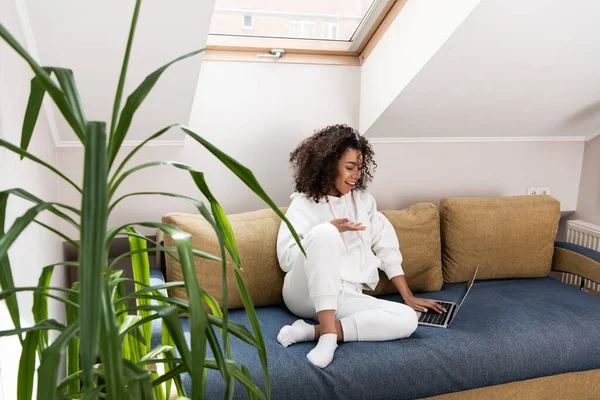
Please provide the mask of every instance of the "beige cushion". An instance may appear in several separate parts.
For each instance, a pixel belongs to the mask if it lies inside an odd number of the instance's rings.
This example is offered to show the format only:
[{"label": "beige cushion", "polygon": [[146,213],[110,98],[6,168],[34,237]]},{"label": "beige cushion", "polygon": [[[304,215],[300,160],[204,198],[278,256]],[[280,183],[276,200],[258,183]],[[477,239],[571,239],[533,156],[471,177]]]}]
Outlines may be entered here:
[{"label": "beige cushion", "polygon": [[522,277],[538,277],[547,276],[551,269],[554,244],[560,217],[560,203],[550,196],[526,196],[483,198],[449,198],[440,200],[443,273],[445,282],[463,282],[470,279],[475,268],[479,265],[478,279],[488,279]]},{"label": "beige cushion", "polygon": [[[413,292],[434,291],[440,290],[443,284],[441,258],[439,215],[436,206],[430,203],[420,203],[403,210],[386,210],[381,212],[392,224],[397,234],[403,259],[403,267],[409,287]],[[364,292],[368,294],[376,294],[397,293],[397,290],[384,273],[380,270],[380,282],[374,292]]]},{"label": "beige cushion", "polygon": [[[261,306],[283,304],[282,289],[284,274],[278,264],[276,249],[277,236],[281,220],[274,211],[267,209],[228,216],[237,242],[241,264],[244,270],[242,274],[254,305]],[[180,213],[170,213],[162,218],[163,223],[174,225],[192,235],[192,244],[194,248],[220,257],[220,249],[216,234],[210,224],[200,215]],[[196,257],[195,262],[196,271],[200,285],[222,305],[221,276],[221,263]],[[242,308],[243,304],[235,280],[232,268],[228,265],[228,300],[229,308]],[[166,262],[167,281],[182,281],[183,277],[180,265],[168,256]],[[169,289],[169,296],[187,301],[185,288]],[[165,235],[165,247],[175,246],[171,236]],[[227,254],[227,260],[232,263],[231,258]],[[288,208],[280,208],[284,213]]]}]

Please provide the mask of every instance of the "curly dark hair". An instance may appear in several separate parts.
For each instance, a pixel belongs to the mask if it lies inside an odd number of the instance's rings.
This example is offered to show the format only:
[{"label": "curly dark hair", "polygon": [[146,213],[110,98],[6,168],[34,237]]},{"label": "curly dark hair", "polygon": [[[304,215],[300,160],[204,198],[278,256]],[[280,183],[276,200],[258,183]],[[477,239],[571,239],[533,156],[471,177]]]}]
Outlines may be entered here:
[{"label": "curly dark hair", "polygon": [[352,128],[345,125],[333,125],[318,131],[308,138],[302,141],[298,147],[291,153],[289,159],[292,168],[296,191],[304,194],[318,203],[321,198],[325,197],[326,202],[330,202],[326,195],[336,186],[334,182],[338,172],[338,162],[348,149],[354,149],[362,152],[362,164],[360,168],[361,177],[356,183],[354,190],[366,189],[368,182],[372,181],[374,172],[377,165],[374,160],[374,153],[366,138]]}]

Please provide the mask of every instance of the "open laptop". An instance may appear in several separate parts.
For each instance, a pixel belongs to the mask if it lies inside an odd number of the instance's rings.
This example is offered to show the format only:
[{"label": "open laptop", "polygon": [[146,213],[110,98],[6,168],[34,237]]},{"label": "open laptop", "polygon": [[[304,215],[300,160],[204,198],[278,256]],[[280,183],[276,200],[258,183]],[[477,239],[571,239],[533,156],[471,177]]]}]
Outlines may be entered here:
[{"label": "open laptop", "polygon": [[439,313],[436,311],[429,310],[428,312],[417,312],[420,314],[419,319],[419,325],[436,327],[449,328],[451,324],[465,300],[475,280],[478,271],[479,265],[478,265],[471,279],[466,285],[462,294],[459,303],[428,299],[427,300],[435,301],[448,311],[445,313]]}]

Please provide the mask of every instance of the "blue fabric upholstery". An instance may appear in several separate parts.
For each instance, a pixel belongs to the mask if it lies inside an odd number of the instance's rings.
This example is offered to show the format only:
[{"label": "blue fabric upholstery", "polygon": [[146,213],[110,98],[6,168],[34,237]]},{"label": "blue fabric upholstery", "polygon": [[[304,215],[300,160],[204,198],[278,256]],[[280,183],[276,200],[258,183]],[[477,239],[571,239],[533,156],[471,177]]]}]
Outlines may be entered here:
[{"label": "blue fabric upholstery", "polygon": [[[152,327],[151,348],[155,348],[157,346],[161,344],[161,330],[162,324],[160,319],[156,319],[152,321]],[[156,268],[150,268],[150,286],[156,286],[161,285],[165,283],[165,279],[160,269]],[[166,290],[160,290],[165,294],[167,294]],[[157,304],[153,299],[150,303]]]},{"label": "blue fabric upholstery", "polygon": [[[563,373],[600,368],[600,298],[585,293],[550,278],[477,281],[451,329],[421,327],[408,339],[386,342],[342,343],[336,352],[334,362],[324,371],[312,366],[305,357],[315,343],[303,343],[284,348],[275,341],[280,327],[297,319],[283,307],[266,307],[257,309],[268,352],[273,399],[310,398],[322,397],[334,399],[411,399]],[[260,363],[256,351],[236,338],[232,338],[233,357],[249,367],[255,381],[264,390]],[[417,294],[421,297],[457,301],[464,284],[445,284],[440,292]],[[214,371],[208,371],[207,398],[221,398],[224,388],[220,375]],[[243,310],[230,311],[231,320],[250,326]],[[154,321],[152,347],[160,344],[160,322]],[[159,270],[151,269],[151,284],[156,285],[165,282]],[[188,342],[190,333],[188,319],[182,317],[181,322]],[[191,389],[190,377],[184,374],[183,379],[187,392]],[[245,398],[243,389],[238,385],[235,398]],[[401,301],[398,295],[381,296],[393,301]]]},{"label": "blue fabric upholstery", "polygon": [[[283,325],[292,323],[296,318],[283,307],[264,307],[257,310],[267,348],[273,399],[412,399],[556,374],[600,368],[600,298],[580,291],[550,278],[477,281],[450,329],[421,327],[408,339],[385,342],[342,343],[336,352],[334,362],[324,370],[313,367],[305,357],[315,343],[303,343],[284,348],[276,342],[276,335]],[[232,338],[232,356],[249,368],[256,383],[264,390],[261,366],[256,351],[236,338]],[[419,297],[456,301],[465,284],[445,284],[440,292],[418,294]],[[213,370],[207,374],[207,399],[222,398],[224,387],[220,375]],[[230,311],[231,320],[249,325],[244,310]],[[188,342],[190,333],[187,317],[181,320]],[[235,398],[246,398],[243,389],[238,383]],[[184,385],[189,393],[191,383],[188,375],[183,375]],[[401,301],[399,296],[387,295],[381,297],[394,301]]]},{"label": "blue fabric upholstery", "polygon": [[555,242],[555,247],[563,248],[569,250],[570,250],[583,255],[596,261],[596,262],[600,262],[600,252],[594,250],[589,248],[574,244],[565,242]]}]

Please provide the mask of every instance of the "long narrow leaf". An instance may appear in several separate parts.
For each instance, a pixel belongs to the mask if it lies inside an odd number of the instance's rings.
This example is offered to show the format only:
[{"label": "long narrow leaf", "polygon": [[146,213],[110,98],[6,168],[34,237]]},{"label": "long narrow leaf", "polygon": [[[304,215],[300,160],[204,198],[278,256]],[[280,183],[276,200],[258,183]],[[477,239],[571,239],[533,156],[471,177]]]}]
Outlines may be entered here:
[{"label": "long narrow leaf", "polygon": [[174,234],[172,237],[177,247],[182,269],[187,296],[189,303],[189,313],[190,331],[195,333],[190,336],[191,348],[191,356],[194,368],[191,378],[192,384],[192,400],[204,398],[205,389],[204,368],[204,361],[206,354],[206,334],[208,325],[207,314],[200,299],[200,290],[194,265],[191,241],[191,236],[188,234]]},{"label": "long narrow leaf", "polygon": [[14,145],[7,141],[0,139],[0,147],[4,147],[13,152],[20,155],[22,159],[23,158],[29,159],[53,172],[64,180],[77,190],[80,194],[82,192],[81,188],[76,184],[57,169],[42,160],[22,149]]},{"label": "long narrow leaf", "polygon": [[202,145],[216,157],[251,189],[255,193],[273,209],[282,220],[286,223],[302,252],[306,255],[302,246],[299,238],[293,227],[282,212],[270,198],[258,182],[251,170],[241,164],[220,150],[187,127],[180,128],[190,137]]},{"label": "long narrow leaf", "polygon": [[164,345],[160,345],[155,348],[140,358],[140,362],[146,361],[152,359],[158,355],[164,354],[164,353],[172,350],[173,348],[172,346]]},{"label": "long narrow leaf", "polygon": [[24,341],[19,364],[17,387],[18,387],[17,400],[30,400],[33,392],[33,385],[35,366],[35,359],[36,349],[38,348],[40,336],[42,334],[47,334],[47,331],[41,331],[31,331],[27,333]]},{"label": "long narrow leaf", "polygon": [[0,26],[0,35],[30,66],[34,72],[40,79],[41,84],[51,97],[66,120],[73,129],[76,135],[82,140],[85,134],[86,126],[80,124],[73,111],[70,107],[65,94],[52,80],[48,72],[38,64],[16,40],[5,28],[1,23]]},{"label": "long narrow leaf", "polygon": [[195,370],[194,364],[192,362],[192,358],[179,321],[177,308],[172,306],[166,307],[162,306],[160,307],[156,307],[157,313],[162,319],[170,334],[173,341],[173,343],[178,350],[183,361],[182,367],[186,370],[190,372]]},{"label": "long narrow leaf", "polygon": [[156,195],[169,197],[183,199],[188,201],[195,205],[199,203],[199,201],[191,197],[173,193],[165,192],[138,192],[134,193],[130,193],[121,197],[112,203],[109,208],[110,213],[118,203],[127,198],[135,196],[148,195]]},{"label": "long narrow leaf", "polygon": [[[150,274],[149,276],[150,267],[147,253],[136,253],[131,256],[132,271],[134,280],[141,282],[145,285],[150,285]],[[142,249],[146,249],[146,241],[137,237],[129,236],[130,249],[133,251]],[[143,327],[144,335],[147,341],[145,344],[145,350],[150,348],[150,341],[152,329],[151,324],[145,324]],[[137,298],[136,301],[138,305],[144,305],[151,304],[149,300],[141,298]],[[140,311],[140,315],[143,319],[151,314],[146,311]],[[135,291],[140,290],[144,288],[140,285],[135,283]],[[131,233],[139,233],[133,228],[127,228],[126,230]]]},{"label": "long narrow leaf", "polygon": [[130,55],[140,10],[141,0],[137,0],[135,6],[129,33],[128,40],[124,57],[114,102],[110,130],[110,136],[113,136],[115,130],[121,105],[122,95],[127,73]]},{"label": "long narrow leaf", "polygon": [[[211,204],[212,213],[215,219],[218,235],[220,234],[229,253],[232,259],[237,266],[241,268],[237,245],[234,237],[232,228],[224,211],[218,202],[211,193],[204,179],[204,175],[200,172],[190,171],[192,177],[197,186],[209,201]],[[270,399],[270,383],[268,373],[268,360],[265,346],[257,316],[251,299],[239,270],[234,268],[234,272],[237,286],[241,296],[244,307],[258,343],[259,343],[258,350],[259,356],[263,369],[263,374],[267,395]],[[226,326],[227,313],[225,310],[228,304],[224,304],[224,326]]]},{"label": "long narrow leaf", "polygon": [[[8,254],[0,255],[0,289],[5,290],[11,290],[15,288],[12,272],[12,270],[9,259]],[[5,299],[6,306],[12,319],[13,325],[16,329],[20,329],[20,314],[16,295],[13,294]],[[0,192],[0,243],[5,236],[5,220],[8,195],[7,193]],[[23,344],[23,337],[19,334],[19,339]]]},{"label": "long narrow leaf", "polygon": [[52,202],[46,202],[40,199],[29,192],[20,188],[15,188],[11,189],[8,189],[2,192],[7,194],[16,196],[29,201],[37,205],[46,204],[48,205],[48,210],[52,213],[61,218],[75,227],[79,230],[80,226],[77,222],[67,215],[58,209],[57,207],[61,207],[74,213],[78,216],[80,216],[80,212],[76,209],[72,207],[60,203]]},{"label": "long narrow leaf", "polygon": [[112,185],[119,175],[121,171],[125,166],[130,159],[149,142],[161,136],[173,127],[180,125],[178,124],[172,124],[160,130],[146,139],[138,145],[130,152],[128,154],[120,164],[114,173],[110,181],[110,187]]},{"label": "long narrow leaf", "polygon": [[164,65],[146,77],[143,81],[128,98],[124,107],[120,115],[118,124],[116,130],[111,135],[109,155],[109,166],[111,166],[130,127],[133,117],[135,113],[154,86],[162,74],[168,67],[177,62],[201,53],[205,49],[199,49],[179,57]]},{"label": "long narrow leaf", "polygon": [[[69,341],[66,360],[67,368],[67,375],[70,376],[80,371],[79,356],[80,342],[78,337],[75,337]],[[68,326],[78,322],[78,316],[79,308],[71,307],[67,307],[66,312],[66,322]],[[79,304],[79,291],[80,283],[76,281],[72,286],[73,292],[67,294],[66,299],[78,304]],[[67,394],[73,394],[78,393],[81,389],[79,375],[77,380],[69,381],[67,388]]]},{"label": "long narrow leaf", "polygon": [[[84,175],[84,185],[82,199],[81,246],[79,251],[80,271],[80,301],[81,309],[79,315],[81,330],[80,348],[84,387],[89,389],[92,385],[92,370],[98,351],[101,327],[109,329],[110,324],[107,320],[111,316],[101,313],[106,310],[106,302],[111,299],[104,299],[105,294],[102,287],[103,277],[103,270],[106,266],[106,259],[107,255],[104,249],[104,242],[108,213],[106,149],[106,136],[104,124],[99,122],[89,122],[85,140]],[[116,381],[114,385],[108,385],[109,389],[118,390]]]},{"label": "long narrow leaf", "polygon": [[[48,203],[42,203],[31,208],[27,211],[22,216],[17,218],[6,234],[0,235],[0,259],[4,258],[7,254],[8,250],[17,238],[30,223],[32,223],[36,216],[41,212],[52,206]],[[0,207],[2,207],[1,201],[0,199]]]},{"label": "long narrow leaf", "polygon": [[79,329],[78,323],[75,323],[65,328],[49,347],[44,351],[38,371],[37,400],[52,400],[57,399],[56,389],[58,376],[60,369],[61,356],[67,344],[77,333]]},{"label": "long narrow leaf", "polygon": [[112,197],[118,188],[123,182],[129,176],[136,172],[147,168],[166,165],[174,166],[180,169],[187,170],[193,170],[193,168],[181,163],[173,161],[154,161],[152,162],[148,162],[129,169],[121,174],[115,182],[111,185],[109,194],[109,198],[113,198]]},{"label": "long narrow leaf", "polygon": [[229,248],[235,264],[239,266],[240,262],[238,253],[237,244],[230,224],[224,211],[212,194],[206,183],[202,172],[190,171],[192,178],[202,193],[209,201],[211,205],[212,213],[216,221],[214,227],[218,227],[215,231],[218,238],[221,252],[222,268],[221,274],[222,278],[222,309],[223,327],[222,332],[225,350],[228,358],[231,358],[230,340],[228,330],[228,299],[227,266],[225,260],[225,247]]},{"label": "long narrow leaf", "polygon": [[[43,293],[34,292],[32,313],[36,324],[48,318],[48,303],[47,296],[42,295],[49,292],[45,288]],[[38,287],[43,288],[49,286],[52,276],[54,270],[54,266],[43,268],[42,272],[38,280]],[[41,358],[42,353],[48,346],[48,331],[44,331],[40,333],[38,351]]]},{"label": "long narrow leaf", "polygon": [[150,372],[145,370],[128,360],[124,360],[123,364],[128,388],[127,393],[127,400],[154,400],[151,376]]},{"label": "long narrow leaf", "polygon": [[[28,149],[39,114],[45,92],[43,86],[39,77],[35,76],[31,81],[30,86],[30,93],[24,119],[21,138],[21,149],[25,151]],[[20,156],[21,160],[24,158],[24,154]]]},{"label": "long narrow leaf", "polygon": [[[103,339],[100,343],[101,354],[103,362],[106,366],[106,376],[107,398],[111,400],[117,400],[125,398],[125,383],[123,373],[123,364],[122,360],[121,347],[119,342],[118,329],[116,322],[116,316],[108,286],[105,281],[101,281],[103,288],[100,299],[101,309],[99,314],[101,325],[101,331]],[[85,364],[84,366],[84,377],[85,375]],[[81,344],[83,347],[83,339]]]},{"label": "long narrow leaf", "polygon": [[65,329],[64,325],[52,319],[41,321],[41,322],[33,326],[24,328],[16,328],[16,329],[0,331],[0,337],[17,335],[18,334],[25,333],[33,331],[48,330],[52,329],[53,330],[59,330],[61,331]]},{"label": "long narrow leaf", "polygon": [[60,86],[63,91],[67,102],[79,126],[86,126],[86,120],[81,101],[77,88],[72,70],[66,68],[50,67],[46,67],[45,70],[51,70],[56,76]]},{"label": "long narrow leaf", "polygon": [[34,220],[35,223],[43,227],[60,237],[67,242],[72,246],[77,249],[79,248],[79,244],[75,241],[56,229],[40,221],[36,220]]}]

